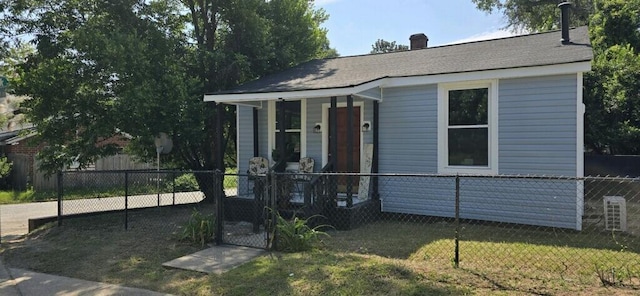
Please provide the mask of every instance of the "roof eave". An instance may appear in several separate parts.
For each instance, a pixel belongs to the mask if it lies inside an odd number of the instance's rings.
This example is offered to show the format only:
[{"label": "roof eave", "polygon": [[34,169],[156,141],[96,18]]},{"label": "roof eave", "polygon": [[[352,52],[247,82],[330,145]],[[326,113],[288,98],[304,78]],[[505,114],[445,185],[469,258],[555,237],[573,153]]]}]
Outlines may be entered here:
[{"label": "roof eave", "polygon": [[591,70],[591,60],[585,60],[556,64],[509,68],[462,72],[447,73],[398,77],[386,77],[354,86],[316,89],[269,92],[253,92],[226,94],[208,94],[204,95],[204,101],[229,104],[246,104],[250,102],[256,102],[282,99],[287,100],[309,98],[322,98],[352,95],[377,87],[384,88],[465,81],[492,79],[519,78],[541,76],[570,74],[587,72]]},{"label": "roof eave", "polygon": [[248,102],[266,101],[282,99],[287,100],[295,99],[312,98],[352,95],[372,88],[379,87],[385,82],[386,78],[381,78],[376,80],[352,86],[319,89],[299,90],[272,92],[253,92],[230,94],[204,94],[204,102],[212,102],[230,104],[240,104]]}]

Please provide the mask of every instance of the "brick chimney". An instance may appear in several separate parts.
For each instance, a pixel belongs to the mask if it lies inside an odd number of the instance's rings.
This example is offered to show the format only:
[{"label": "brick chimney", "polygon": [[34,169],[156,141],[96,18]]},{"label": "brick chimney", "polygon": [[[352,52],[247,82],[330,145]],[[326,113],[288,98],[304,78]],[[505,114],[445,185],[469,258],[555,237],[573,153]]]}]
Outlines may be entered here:
[{"label": "brick chimney", "polygon": [[414,34],[410,36],[410,50],[413,50],[427,48],[428,37],[423,33],[417,33],[419,34]]}]

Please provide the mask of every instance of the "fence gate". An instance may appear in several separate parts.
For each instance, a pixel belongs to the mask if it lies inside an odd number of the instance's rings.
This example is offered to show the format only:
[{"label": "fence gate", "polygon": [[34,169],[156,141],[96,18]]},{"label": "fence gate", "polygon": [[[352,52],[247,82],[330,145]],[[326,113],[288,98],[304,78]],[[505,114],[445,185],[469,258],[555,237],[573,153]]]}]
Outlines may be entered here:
[{"label": "fence gate", "polygon": [[270,230],[270,223],[271,209],[275,209],[275,203],[271,201],[270,194],[273,184],[269,180],[268,176],[263,176],[253,177],[238,175],[233,175],[237,177],[236,183],[242,183],[246,186],[251,187],[244,193],[237,191],[233,196],[227,189],[226,196],[218,199],[218,202],[222,201],[222,209],[219,208],[217,217],[222,217],[218,219],[218,243],[268,249],[271,244],[271,238],[273,234]]}]

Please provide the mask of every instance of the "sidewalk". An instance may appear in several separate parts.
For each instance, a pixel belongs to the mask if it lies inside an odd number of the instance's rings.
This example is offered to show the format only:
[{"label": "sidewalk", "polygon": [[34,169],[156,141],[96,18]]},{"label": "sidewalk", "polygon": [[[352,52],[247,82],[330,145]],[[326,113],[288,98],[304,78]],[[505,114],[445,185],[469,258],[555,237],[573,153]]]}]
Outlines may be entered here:
[{"label": "sidewalk", "polygon": [[140,289],[89,281],[39,273],[29,271],[20,269],[6,268],[0,258],[0,295],[7,296],[21,296],[62,295],[66,296],[83,295],[97,295],[101,296],[118,295],[132,295],[151,296],[170,295],[147,290]]}]

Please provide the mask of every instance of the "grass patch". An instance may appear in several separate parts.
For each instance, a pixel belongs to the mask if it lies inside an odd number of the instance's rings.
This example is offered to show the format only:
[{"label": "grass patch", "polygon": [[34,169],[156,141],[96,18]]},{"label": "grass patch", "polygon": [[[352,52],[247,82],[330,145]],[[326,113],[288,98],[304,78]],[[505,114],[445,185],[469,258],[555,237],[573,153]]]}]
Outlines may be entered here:
[{"label": "grass patch", "polygon": [[8,204],[23,203],[37,201],[35,192],[32,190],[25,191],[0,191],[0,204]]},{"label": "grass patch", "polygon": [[[36,232],[23,241],[4,245],[3,256],[7,265],[38,271],[183,295],[434,295],[499,294],[632,295],[640,292],[640,245],[637,237],[598,232],[581,232],[494,225],[463,224],[460,246],[460,268],[454,268],[452,262],[454,246],[453,225],[447,222],[421,223],[382,221],[371,223],[350,231],[329,231],[330,237],[323,237],[322,248],[302,253],[270,253],[221,275],[212,275],[162,268],[162,263],[199,250],[199,246],[179,240],[184,226],[193,211],[188,207],[172,208],[155,208],[131,213],[129,230],[123,230],[122,215],[114,214],[66,220],[62,227],[54,227]],[[212,205],[202,205],[199,211],[209,213],[213,211]],[[613,283],[605,288],[599,277],[609,280]],[[613,267],[616,278],[606,278]]]}]

